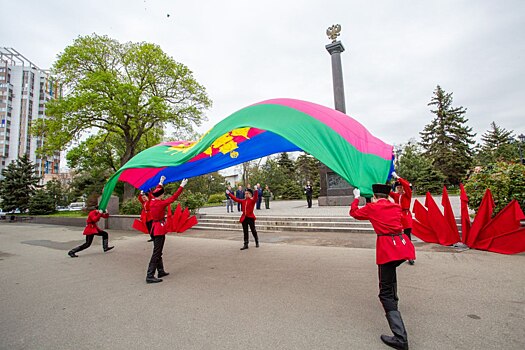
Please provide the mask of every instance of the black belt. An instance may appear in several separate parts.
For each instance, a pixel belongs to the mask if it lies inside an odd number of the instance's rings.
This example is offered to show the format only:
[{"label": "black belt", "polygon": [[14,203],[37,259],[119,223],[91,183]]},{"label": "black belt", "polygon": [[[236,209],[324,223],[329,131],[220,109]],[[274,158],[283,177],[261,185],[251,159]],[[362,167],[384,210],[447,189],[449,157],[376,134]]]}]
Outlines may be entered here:
[{"label": "black belt", "polygon": [[401,239],[401,243],[402,241],[403,245],[406,245],[406,242],[403,237],[403,233],[393,233],[391,234],[377,234],[377,236],[388,236],[392,237],[392,241],[394,246],[397,245],[394,238],[395,236],[399,236]]}]

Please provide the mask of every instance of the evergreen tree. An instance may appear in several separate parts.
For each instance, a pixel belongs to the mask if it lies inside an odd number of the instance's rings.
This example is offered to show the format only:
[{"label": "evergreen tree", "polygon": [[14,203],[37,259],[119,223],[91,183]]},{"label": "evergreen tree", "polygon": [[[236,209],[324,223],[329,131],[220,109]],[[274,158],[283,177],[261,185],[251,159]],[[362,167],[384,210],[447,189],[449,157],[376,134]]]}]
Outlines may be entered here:
[{"label": "evergreen tree", "polygon": [[420,133],[421,139],[420,143],[424,149],[424,155],[430,159],[435,169],[445,175],[447,184],[458,185],[466,175],[467,171],[470,167],[472,162],[472,151],[470,147],[474,144],[474,134],[471,128],[465,125],[468,120],[464,116],[466,110],[463,106],[457,107],[452,107],[453,98],[451,93],[447,93],[438,85],[428,106],[434,106],[431,112],[437,116]]},{"label": "evergreen tree", "polygon": [[316,198],[318,197],[320,188],[320,176],[319,169],[320,163],[317,159],[310,155],[306,153],[299,155],[295,163],[295,167],[297,176],[299,181],[302,186],[306,185],[306,182],[309,181],[313,187],[313,197]]},{"label": "evergreen tree", "polygon": [[482,144],[476,148],[475,157],[477,165],[486,165],[501,161],[516,161],[519,157],[518,150],[516,144],[512,142],[514,139],[513,133],[499,126],[494,121],[490,125],[490,129],[481,136]]},{"label": "evergreen tree", "polygon": [[66,206],[71,202],[69,194],[67,188],[59,181],[55,179],[47,182],[45,186],[46,187],[46,191],[52,199],[55,207],[60,206]]},{"label": "evergreen tree", "polygon": [[38,189],[35,193],[29,200],[29,213],[35,215],[41,215],[50,214],[56,211],[56,206],[54,202],[54,198],[52,197],[51,193],[43,189]]},{"label": "evergreen tree", "polygon": [[26,154],[15,161],[2,170],[3,179],[0,183],[0,189],[1,207],[6,211],[11,211],[18,208],[23,213],[28,207],[29,200],[34,193],[41,178],[36,175],[35,166],[29,159],[29,158]]},{"label": "evergreen tree", "polygon": [[288,153],[286,152],[282,152],[284,153],[281,153],[278,160],[278,164],[284,172],[285,173],[290,175],[294,174],[295,168],[293,160],[290,159]]},{"label": "evergreen tree", "polygon": [[404,147],[398,163],[397,173],[408,181],[412,183],[414,192],[418,194],[425,194],[426,192],[437,193],[442,189],[444,181],[444,175],[435,169],[434,168],[430,160],[424,156],[418,144],[412,141],[411,141]]}]

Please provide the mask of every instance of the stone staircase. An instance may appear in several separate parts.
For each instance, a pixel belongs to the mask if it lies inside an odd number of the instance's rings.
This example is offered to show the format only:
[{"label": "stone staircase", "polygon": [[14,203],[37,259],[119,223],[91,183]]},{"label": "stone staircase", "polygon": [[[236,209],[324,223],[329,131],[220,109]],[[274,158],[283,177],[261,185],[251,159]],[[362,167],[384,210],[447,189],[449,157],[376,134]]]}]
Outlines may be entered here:
[{"label": "stone staircase", "polygon": [[[350,217],[299,217],[277,216],[258,216],[256,222],[257,230],[263,232],[279,232],[286,231],[309,232],[330,232],[353,233],[374,233],[373,229],[371,225],[368,221],[358,221]],[[196,229],[207,230],[236,231],[240,230],[239,215],[235,214],[213,215],[215,214],[198,214],[198,224],[192,228]]]}]

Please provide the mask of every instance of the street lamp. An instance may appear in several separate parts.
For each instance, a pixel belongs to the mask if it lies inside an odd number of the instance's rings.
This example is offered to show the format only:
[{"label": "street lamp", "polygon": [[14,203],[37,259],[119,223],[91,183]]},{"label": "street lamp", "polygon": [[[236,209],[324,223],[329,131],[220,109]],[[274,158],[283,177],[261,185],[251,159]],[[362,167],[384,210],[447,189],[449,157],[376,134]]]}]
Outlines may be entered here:
[{"label": "street lamp", "polygon": [[520,156],[520,158],[521,164],[525,164],[523,157],[521,144],[525,142],[525,136],[524,134],[520,134],[518,137],[519,141],[518,145]]}]

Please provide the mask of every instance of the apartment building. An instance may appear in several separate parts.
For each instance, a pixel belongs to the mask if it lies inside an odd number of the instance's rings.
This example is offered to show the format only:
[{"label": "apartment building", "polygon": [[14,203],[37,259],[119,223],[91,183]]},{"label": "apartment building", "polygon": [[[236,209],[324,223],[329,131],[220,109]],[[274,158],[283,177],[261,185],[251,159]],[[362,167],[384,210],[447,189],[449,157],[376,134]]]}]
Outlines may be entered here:
[{"label": "apartment building", "polygon": [[42,176],[59,173],[60,165],[60,156],[59,152],[50,157],[38,158],[36,152],[44,142],[43,138],[31,136],[30,131],[31,122],[39,118],[46,118],[45,103],[61,95],[60,87],[51,78],[47,70],[41,69],[13,48],[0,47],[0,171],[24,154],[28,154],[31,161],[37,165],[37,174]]}]

